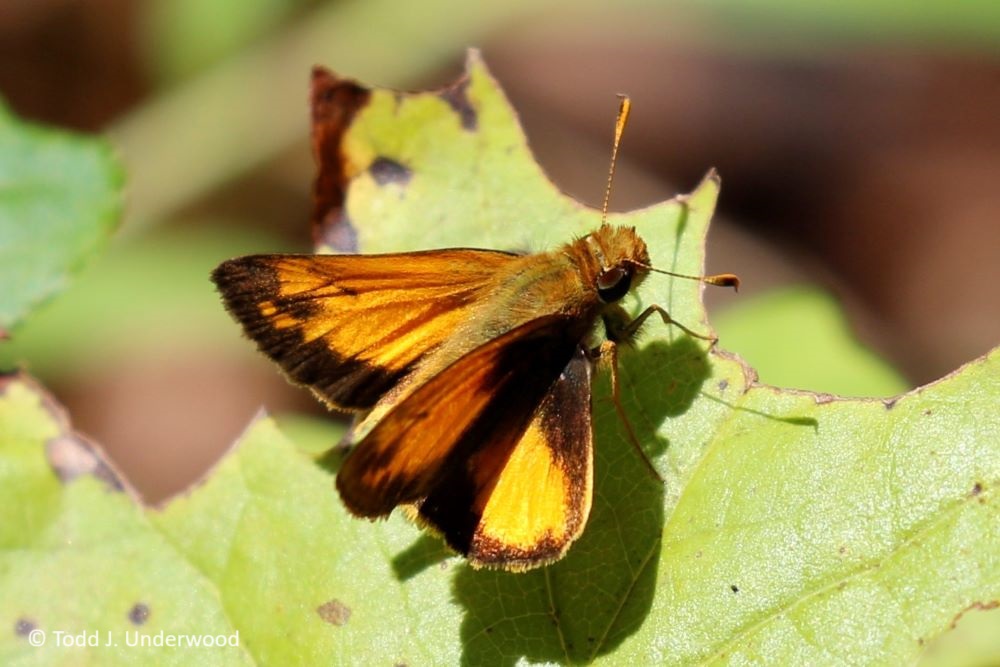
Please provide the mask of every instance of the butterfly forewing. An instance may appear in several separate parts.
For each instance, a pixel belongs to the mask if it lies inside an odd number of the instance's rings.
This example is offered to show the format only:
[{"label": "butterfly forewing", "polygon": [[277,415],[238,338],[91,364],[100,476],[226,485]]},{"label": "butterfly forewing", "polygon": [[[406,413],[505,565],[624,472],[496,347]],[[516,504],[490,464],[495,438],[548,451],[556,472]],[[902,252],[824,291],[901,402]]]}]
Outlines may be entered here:
[{"label": "butterfly forewing", "polygon": [[517,256],[488,250],[455,249],[383,255],[264,255],[243,257],[222,263],[213,274],[227,307],[262,351],[279,364],[293,381],[306,385],[334,407],[350,410],[370,409],[385,392],[399,383],[423,357],[452,335],[456,326],[469,317],[469,311],[499,272]]}]

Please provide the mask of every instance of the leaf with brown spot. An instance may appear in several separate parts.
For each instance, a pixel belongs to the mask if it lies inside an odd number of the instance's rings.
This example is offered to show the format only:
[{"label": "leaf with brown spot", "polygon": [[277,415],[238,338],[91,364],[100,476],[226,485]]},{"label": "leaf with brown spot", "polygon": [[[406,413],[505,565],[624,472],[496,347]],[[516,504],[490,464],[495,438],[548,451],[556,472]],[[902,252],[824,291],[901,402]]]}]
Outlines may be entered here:
[{"label": "leaf with brown spot", "polygon": [[130,621],[135,625],[138,626],[144,625],[149,618],[151,611],[148,605],[141,603],[136,603],[129,612],[128,616]]},{"label": "leaf with brown spot", "polygon": [[[911,662],[972,603],[1000,599],[1000,509],[996,500],[1000,476],[1000,352],[993,352],[942,381],[899,397],[888,411],[880,399],[853,400],[762,386],[736,358],[651,321],[640,346],[622,355],[623,402],[641,442],[667,483],[654,484],[626,440],[609,401],[606,375],[600,373],[594,389],[595,497],[584,535],[557,565],[523,574],[471,570],[398,514],[376,524],[351,518],[334,493],[329,475],[299,453],[267,419],[256,420],[202,484],[158,510],[145,508],[86,473],[63,484],[46,457],[46,443],[71,435],[37,387],[17,376],[0,386],[0,664],[30,656],[41,662],[82,661],[80,654],[32,653],[21,633],[26,628],[123,631],[138,600],[151,610],[142,631],[240,633],[241,648],[209,654],[172,649],[155,655],[165,662],[304,664],[370,662],[385,664],[511,664],[522,662],[633,664]],[[478,120],[474,130],[440,93],[401,95],[377,89],[345,128],[343,151],[358,168],[344,183],[344,204],[364,251],[476,245],[494,248],[550,248],[596,226],[599,216],[557,192],[532,160],[512,112],[480,61],[473,59],[463,96]],[[710,178],[689,197],[612,218],[638,227],[661,267],[697,273],[719,184]],[[702,331],[709,330],[697,286],[665,278],[644,283],[639,300],[666,304],[677,319]],[[378,157],[406,166],[408,181],[379,184],[369,168]],[[348,622],[333,628],[320,610],[333,599],[351,610]],[[101,663],[135,661],[134,652],[83,655]]]},{"label": "leaf with brown spot", "polygon": [[351,614],[351,609],[339,600],[332,599],[319,606],[316,611],[322,619],[328,623],[337,626],[342,626],[346,624],[350,618]]}]

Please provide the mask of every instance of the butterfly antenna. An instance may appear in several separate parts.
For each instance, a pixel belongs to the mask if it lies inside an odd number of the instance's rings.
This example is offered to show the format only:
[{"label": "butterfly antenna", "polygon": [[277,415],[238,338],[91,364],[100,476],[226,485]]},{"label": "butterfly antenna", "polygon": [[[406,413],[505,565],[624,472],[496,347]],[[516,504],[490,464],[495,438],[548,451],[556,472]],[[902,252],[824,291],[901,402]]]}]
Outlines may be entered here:
[{"label": "butterfly antenna", "polygon": [[602,206],[602,226],[607,223],[608,212],[614,174],[616,167],[617,156],[623,133],[628,120],[631,106],[630,98],[627,95],[619,94],[620,103],[615,126],[615,132],[607,183]]},{"label": "butterfly antenna", "polygon": [[[628,121],[631,108],[630,98],[624,94],[618,94],[620,104],[616,120],[614,138],[607,182],[602,205],[602,226],[607,223],[609,205],[618,153],[625,127]],[[656,268],[636,262],[637,265],[642,266],[647,270],[680,278],[696,280],[709,285],[733,287],[737,292],[741,281],[735,274],[728,273],[705,276],[695,276],[676,273]]]},{"label": "butterfly antenna", "polygon": [[667,275],[679,278],[694,280],[707,284],[716,286],[733,287],[734,291],[738,291],[740,284],[740,280],[737,275],[730,273],[726,273],[703,276],[687,275],[656,268],[643,263],[633,262],[636,265],[650,271]]}]

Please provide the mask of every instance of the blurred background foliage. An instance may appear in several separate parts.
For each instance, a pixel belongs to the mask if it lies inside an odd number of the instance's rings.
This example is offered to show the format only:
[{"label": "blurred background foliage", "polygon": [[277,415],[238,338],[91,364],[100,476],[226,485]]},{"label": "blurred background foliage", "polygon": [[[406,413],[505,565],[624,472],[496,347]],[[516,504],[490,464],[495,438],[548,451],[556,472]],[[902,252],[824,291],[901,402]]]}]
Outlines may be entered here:
[{"label": "blurred background foliage", "polygon": [[[0,93],[14,111],[31,120],[108,134],[127,165],[129,187],[125,221],[110,250],[92,262],[73,286],[0,344],[0,365],[25,365],[66,403],[77,427],[100,441],[149,501],[160,501],[202,474],[263,404],[297,437],[317,448],[334,441],[337,429],[306,392],[293,389],[242,338],[215,298],[207,273],[222,259],[249,252],[307,251],[312,164],[306,99],[309,68],[316,62],[372,85],[417,89],[442,85],[460,74],[466,46],[476,45],[518,109],[538,159],[558,186],[584,202],[600,203],[617,92],[629,92],[635,100],[611,207],[619,210],[642,206],[691,189],[711,165],[724,177],[719,213],[710,238],[708,271],[737,271],[745,283],[739,296],[710,292],[709,305],[724,348],[743,354],[767,383],[852,395],[889,395],[937,378],[999,342],[1000,324],[1000,2],[972,0],[947,3],[810,0],[625,1],[612,6],[587,0],[475,3],[442,0],[408,3],[375,0],[35,0],[0,5]],[[993,614],[967,613],[947,643],[927,654],[941,664],[982,664],[980,657],[1000,650],[977,626]]]},{"label": "blurred background foliage", "polygon": [[624,143],[612,208],[639,207],[691,189],[710,166],[720,169],[724,189],[709,245],[709,271],[737,271],[745,283],[740,295],[707,295],[722,347],[743,354],[767,383],[852,395],[889,395],[934,379],[996,345],[1000,329],[1000,3],[978,0],[947,3],[808,0],[626,2],[542,1],[397,3],[384,0],[37,0],[0,6],[0,92],[12,109],[28,119],[108,134],[127,165],[129,183],[126,219],[109,252],[94,260],[69,291],[50,303],[0,347],[0,364],[24,364],[66,403],[77,426],[103,444],[149,501],[161,500],[203,473],[263,403],[300,437],[315,443],[332,443],[335,429],[307,393],[290,388],[229,321],[212,291],[207,274],[220,260],[246,252],[307,251],[312,161],[308,143],[307,79],[314,62],[369,84],[415,89],[442,85],[460,74],[466,46],[476,45],[518,109],[538,159],[558,186],[584,202],[600,203],[618,91],[631,93],[635,112]]}]

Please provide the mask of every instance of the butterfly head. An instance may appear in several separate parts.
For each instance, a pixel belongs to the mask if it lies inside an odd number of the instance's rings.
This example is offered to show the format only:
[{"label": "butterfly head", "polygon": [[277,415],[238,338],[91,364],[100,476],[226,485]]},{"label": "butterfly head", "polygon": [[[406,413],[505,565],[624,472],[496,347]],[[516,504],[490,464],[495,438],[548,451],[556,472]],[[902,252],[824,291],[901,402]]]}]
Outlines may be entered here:
[{"label": "butterfly head", "polygon": [[638,235],[633,227],[614,226],[605,224],[586,237],[585,241],[595,262],[595,284],[599,299],[605,303],[613,303],[618,301],[639,284],[648,274],[649,256],[646,244]]}]

